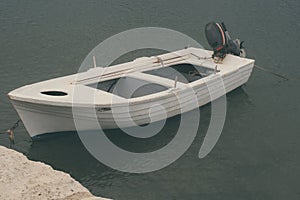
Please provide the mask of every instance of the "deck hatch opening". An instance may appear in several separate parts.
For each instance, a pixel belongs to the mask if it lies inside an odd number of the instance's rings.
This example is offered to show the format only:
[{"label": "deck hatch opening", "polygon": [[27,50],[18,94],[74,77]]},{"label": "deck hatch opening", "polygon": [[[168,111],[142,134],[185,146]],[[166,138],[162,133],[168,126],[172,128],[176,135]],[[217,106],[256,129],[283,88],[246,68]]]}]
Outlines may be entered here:
[{"label": "deck hatch opening", "polygon": [[118,78],[104,81],[92,84],[87,85],[87,86],[113,94],[127,99],[131,98],[135,98],[144,96],[160,92],[168,90],[169,88],[162,85],[150,82],[145,80],[129,77],[121,77],[123,78]]},{"label": "deck hatch opening", "polygon": [[174,80],[177,76],[178,77],[178,81],[184,83],[190,83],[198,80],[210,75],[214,73],[214,69],[207,68],[202,66],[194,65],[188,63],[184,63],[182,64],[170,65],[170,66],[152,70],[146,71],[142,73],[144,73]]},{"label": "deck hatch opening", "polygon": [[65,96],[68,94],[66,92],[58,91],[42,91],[41,94],[52,96]]}]

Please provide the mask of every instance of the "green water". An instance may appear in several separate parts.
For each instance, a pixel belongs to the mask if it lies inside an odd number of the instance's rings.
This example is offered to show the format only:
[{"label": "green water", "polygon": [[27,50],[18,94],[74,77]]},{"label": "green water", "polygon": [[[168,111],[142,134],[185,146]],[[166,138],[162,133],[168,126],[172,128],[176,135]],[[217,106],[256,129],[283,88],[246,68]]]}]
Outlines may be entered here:
[{"label": "green water", "polygon": [[[58,0],[45,1],[1,0],[0,5],[0,116],[0,129],[6,130],[19,118],[5,95],[10,91],[24,85],[52,78],[75,73],[85,57],[98,43],[115,34],[132,28],[153,26],[174,29],[190,36],[208,48],[203,30],[206,23],[213,20],[225,22],[233,37],[238,37],[244,40],[248,56],[255,59],[257,64],[273,71],[289,77],[287,81],[255,69],[248,83],[227,95],[227,116],[225,126],[220,139],[211,153],[206,158],[199,160],[197,155],[210,119],[210,105],[201,108],[201,119],[199,132],[193,144],[181,158],[168,167],[156,172],[138,175],[119,172],[111,169],[98,162],[86,151],[77,135],[73,133],[50,136],[32,142],[23,126],[17,128],[15,149],[26,154],[30,159],[44,161],[57,169],[68,172],[96,195],[117,199],[296,199],[300,199],[299,185],[300,171],[300,127],[299,122],[300,108],[299,104],[300,96],[299,38],[300,2],[296,0],[248,1],[219,0],[203,1],[154,0],[148,1],[116,1]],[[160,140],[142,144],[136,144],[116,129],[110,139],[126,148],[152,148],[166,144],[173,135],[172,124],[176,124],[178,116],[169,120],[170,128],[160,135]],[[8,146],[7,136],[0,134],[0,144]]]}]

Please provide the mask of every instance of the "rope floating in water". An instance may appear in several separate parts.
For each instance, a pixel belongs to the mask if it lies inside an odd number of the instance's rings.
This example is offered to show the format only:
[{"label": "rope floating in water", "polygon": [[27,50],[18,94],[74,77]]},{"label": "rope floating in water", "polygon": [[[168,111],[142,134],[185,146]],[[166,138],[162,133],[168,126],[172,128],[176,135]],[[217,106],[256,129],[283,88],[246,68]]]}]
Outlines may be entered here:
[{"label": "rope floating in water", "polygon": [[274,72],[270,70],[264,68],[257,65],[254,65],[254,67],[257,67],[255,68],[262,70],[260,71],[264,71],[274,75],[283,79],[288,80],[290,79],[286,77],[285,76]]}]

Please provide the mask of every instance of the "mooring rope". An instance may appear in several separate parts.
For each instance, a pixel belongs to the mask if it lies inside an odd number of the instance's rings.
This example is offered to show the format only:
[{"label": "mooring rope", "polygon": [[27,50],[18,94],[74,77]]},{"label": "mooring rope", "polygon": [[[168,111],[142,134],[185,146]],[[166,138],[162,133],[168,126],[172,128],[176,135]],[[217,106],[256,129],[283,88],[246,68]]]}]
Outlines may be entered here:
[{"label": "mooring rope", "polygon": [[8,134],[9,136],[10,143],[10,147],[11,149],[14,144],[15,144],[14,135],[14,130],[18,127],[20,122],[21,122],[21,119],[18,119],[14,124],[12,127],[5,131],[0,132],[0,134]]},{"label": "mooring rope", "polygon": [[276,73],[270,70],[264,68],[257,65],[254,65],[255,68],[256,66],[256,68],[261,70],[262,71],[267,72],[281,78],[287,80],[291,80],[285,76],[278,73]]}]

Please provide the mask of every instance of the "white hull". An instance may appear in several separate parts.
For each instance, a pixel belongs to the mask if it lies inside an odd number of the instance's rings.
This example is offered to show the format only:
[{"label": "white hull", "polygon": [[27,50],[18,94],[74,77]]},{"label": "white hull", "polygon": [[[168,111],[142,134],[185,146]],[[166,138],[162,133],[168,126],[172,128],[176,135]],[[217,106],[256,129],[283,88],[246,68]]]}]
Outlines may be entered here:
[{"label": "white hull", "polygon": [[[162,95],[155,95],[151,98],[142,97],[141,100],[130,103],[130,113],[131,119],[128,118],[127,107],[127,103],[118,102],[117,106],[113,107],[114,116],[111,110],[104,111],[99,108],[107,107],[108,104],[95,103],[96,109],[86,109],[78,115],[76,114],[80,120],[84,121],[84,126],[79,127],[83,130],[96,130],[99,128],[95,122],[98,121],[103,129],[107,129],[128,127],[132,126],[132,119],[138,125],[146,124],[150,122],[149,113],[149,108],[154,104],[158,104],[164,107],[168,117],[172,117],[181,113],[186,112],[208,103],[224,94],[221,87],[217,87],[213,92],[216,94],[210,94],[205,79],[214,79],[215,76],[222,78],[225,88],[225,93],[229,92],[247,82],[251,74],[254,63],[254,61],[250,60],[242,65],[225,73],[219,73],[211,75],[200,80],[190,83],[188,87],[181,87],[174,91],[162,92]],[[9,94],[11,101],[18,113],[28,132],[31,137],[46,133],[69,131],[75,131],[76,127],[74,121],[72,105],[79,109],[82,107],[80,103],[76,104],[64,101],[58,103],[54,102],[46,103],[45,102],[29,101],[24,95],[19,97],[14,91]],[[152,122],[161,120],[166,118],[161,108],[151,113]],[[194,95],[190,95],[191,89],[197,97],[195,101]],[[93,117],[95,111],[97,118]],[[180,103],[175,99],[180,98]],[[115,120],[119,122],[117,126]],[[222,72],[221,66],[219,71]],[[197,104],[193,103],[197,101]]]}]

